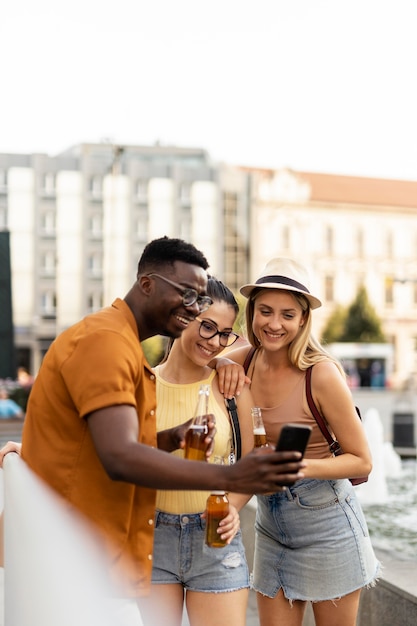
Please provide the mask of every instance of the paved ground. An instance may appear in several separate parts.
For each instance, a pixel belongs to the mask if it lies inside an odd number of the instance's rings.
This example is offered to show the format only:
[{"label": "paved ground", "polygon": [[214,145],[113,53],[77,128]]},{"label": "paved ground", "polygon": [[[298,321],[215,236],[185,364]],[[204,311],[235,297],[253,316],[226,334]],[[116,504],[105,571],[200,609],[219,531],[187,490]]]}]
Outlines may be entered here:
[{"label": "paved ground", "polygon": [[247,616],[247,626],[259,626],[259,622],[257,609],[256,602],[256,595],[254,591],[250,591],[248,607]]}]

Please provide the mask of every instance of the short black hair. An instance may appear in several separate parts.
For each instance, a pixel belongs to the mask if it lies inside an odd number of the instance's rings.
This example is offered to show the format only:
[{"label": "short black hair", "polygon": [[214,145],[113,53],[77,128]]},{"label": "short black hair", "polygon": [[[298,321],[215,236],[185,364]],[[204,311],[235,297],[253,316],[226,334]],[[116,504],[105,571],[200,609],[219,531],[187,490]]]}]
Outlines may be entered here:
[{"label": "short black hair", "polygon": [[198,266],[205,270],[210,266],[204,254],[193,245],[181,239],[164,236],[148,243],[144,249],[138,263],[138,274],[142,274],[158,268],[164,265],[173,265],[176,261],[180,261]]}]

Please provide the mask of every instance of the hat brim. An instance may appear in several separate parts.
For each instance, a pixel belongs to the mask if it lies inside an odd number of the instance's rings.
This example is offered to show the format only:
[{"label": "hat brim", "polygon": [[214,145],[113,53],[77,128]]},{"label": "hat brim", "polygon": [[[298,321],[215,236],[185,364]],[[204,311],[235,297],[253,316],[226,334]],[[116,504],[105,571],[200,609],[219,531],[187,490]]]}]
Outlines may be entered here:
[{"label": "hat brim", "polygon": [[254,289],[260,290],[265,288],[269,289],[282,290],[289,291],[302,294],[309,301],[311,309],[315,309],[322,306],[322,302],[317,298],[313,296],[309,293],[289,285],[275,282],[273,283],[247,284],[242,286],[239,290],[241,294],[247,298],[249,298],[251,294]]}]

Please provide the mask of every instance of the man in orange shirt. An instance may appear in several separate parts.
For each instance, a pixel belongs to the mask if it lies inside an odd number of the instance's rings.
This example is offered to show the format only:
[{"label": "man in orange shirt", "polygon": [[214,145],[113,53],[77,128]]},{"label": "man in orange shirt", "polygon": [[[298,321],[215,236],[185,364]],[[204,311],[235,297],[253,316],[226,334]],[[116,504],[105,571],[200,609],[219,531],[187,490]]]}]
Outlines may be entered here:
[{"label": "man in orange shirt", "polygon": [[301,464],[297,453],[251,453],[233,466],[225,467],[179,459],[167,453],[183,445],[184,427],[156,434],[156,398],[154,374],[144,355],[140,342],[158,334],[176,338],[211,302],[206,293],[208,263],[203,254],[192,245],[181,240],[164,237],[148,243],[139,261],[136,281],[123,300],[117,298],[111,306],[88,316],[59,335],[46,353],[30,394],[22,440],[22,457],[30,468],[62,496],[96,524],[101,532],[113,564],[115,580],[124,587],[123,596],[133,598],[146,594],[151,578],[155,489],[221,489],[247,493],[276,491],[278,486],[292,483],[300,477]]}]

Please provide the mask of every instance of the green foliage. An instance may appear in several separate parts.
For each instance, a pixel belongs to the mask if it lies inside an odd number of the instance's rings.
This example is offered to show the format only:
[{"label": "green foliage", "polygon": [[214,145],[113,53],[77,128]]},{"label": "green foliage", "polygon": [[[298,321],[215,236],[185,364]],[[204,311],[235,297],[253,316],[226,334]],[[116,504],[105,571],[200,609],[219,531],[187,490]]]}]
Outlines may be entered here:
[{"label": "green foliage", "polygon": [[153,367],[158,364],[164,355],[167,338],[160,336],[154,336],[142,342],[142,346],[147,360],[149,364]]},{"label": "green foliage", "polygon": [[245,336],[246,321],[245,320],[245,308],[247,300],[242,294],[238,293],[233,293],[239,305],[239,312],[236,319],[235,323],[232,329],[241,336]]},{"label": "green foliage", "polygon": [[379,343],[385,343],[386,339],[381,326],[381,321],[372,305],[369,301],[365,287],[362,285],[359,289],[356,297],[352,304],[345,309],[340,307],[331,315],[325,328],[322,334],[322,340],[327,343],[336,342]]},{"label": "green foliage", "polygon": [[347,310],[344,306],[338,305],[328,319],[325,327],[322,333],[321,340],[323,344],[327,344],[341,341],[340,338],[343,334],[346,322]]}]

